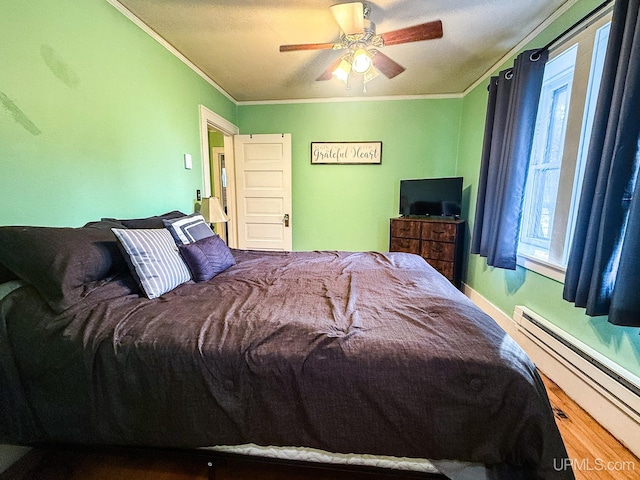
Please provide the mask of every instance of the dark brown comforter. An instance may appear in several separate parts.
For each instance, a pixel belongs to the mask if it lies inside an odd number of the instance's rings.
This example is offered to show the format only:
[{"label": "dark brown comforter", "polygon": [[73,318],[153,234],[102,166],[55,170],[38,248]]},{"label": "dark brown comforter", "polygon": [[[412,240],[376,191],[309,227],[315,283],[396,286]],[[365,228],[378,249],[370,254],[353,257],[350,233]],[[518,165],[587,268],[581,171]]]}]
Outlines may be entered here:
[{"label": "dark brown comforter", "polygon": [[188,283],[153,301],[132,293],[128,281],[111,281],[62,314],[56,315],[29,285],[16,290],[0,303],[0,371],[2,384],[0,442],[29,443],[38,441],[180,447],[255,443],[260,445],[307,446],[341,453],[365,453],[486,463],[499,478],[573,478],[570,471],[555,471],[566,456],[543,385],[528,357],[503,330],[418,256],[398,253],[346,253],[342,252],[268,253],[233,251],[238,264],[205,284]]}]

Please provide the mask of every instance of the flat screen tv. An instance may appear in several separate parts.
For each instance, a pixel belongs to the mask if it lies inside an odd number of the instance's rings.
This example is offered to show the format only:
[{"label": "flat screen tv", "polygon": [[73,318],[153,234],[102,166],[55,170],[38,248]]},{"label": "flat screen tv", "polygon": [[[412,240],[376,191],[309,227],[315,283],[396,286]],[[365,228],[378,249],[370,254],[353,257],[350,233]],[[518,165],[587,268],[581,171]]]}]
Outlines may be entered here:
[{"label": "flat screen tv", "polygon": [[459,217],[461,209],[463,177],[449,177],[447,178],[435,178],[408,180],[400,180],[400,206],[399,211],[400,215],[409,217],[414,216],[448,216]]}]

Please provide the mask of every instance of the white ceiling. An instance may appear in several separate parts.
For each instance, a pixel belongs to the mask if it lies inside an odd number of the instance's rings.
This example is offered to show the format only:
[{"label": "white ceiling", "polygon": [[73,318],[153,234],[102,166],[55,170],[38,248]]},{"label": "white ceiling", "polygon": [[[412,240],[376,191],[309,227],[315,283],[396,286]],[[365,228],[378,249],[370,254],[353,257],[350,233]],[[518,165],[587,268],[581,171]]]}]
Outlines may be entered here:
[{"label": "white ceiling", "polygon": [[444,38],[384,47],[381,51],[407,69],[391,80],[381,75],[367,84],[367,93],[363,96],[361,83],[353,81],[349,92],[340,80],[319,81],[315,80],[341,53],[332,50],[314,51],[279,52],[280,44],[338,42],[340,31],[328,7],[339,0],[118,0],[121,4],[200,69],[237,102],[307,99],[448,94],[460,94],[470,87],[508,53],[561,7],[573,0],[378,0],[365,2],[371,6],[371,19],[380,33],[440,19],[443,24]]}]

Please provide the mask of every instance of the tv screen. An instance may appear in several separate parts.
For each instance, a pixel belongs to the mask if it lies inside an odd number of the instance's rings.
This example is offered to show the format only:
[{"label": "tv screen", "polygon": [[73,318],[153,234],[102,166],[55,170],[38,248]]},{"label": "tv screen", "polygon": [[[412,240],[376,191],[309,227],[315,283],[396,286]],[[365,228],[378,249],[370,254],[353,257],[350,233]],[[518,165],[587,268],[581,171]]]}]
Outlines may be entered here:
[{"label": "tv screen", "polygon": [[451,177],[449,178],[436,178],[409,180],[401,180],[400,185],[400,206],[399,213],[403,216],[459,216],[461,211],[462,191],[463,177]]}]

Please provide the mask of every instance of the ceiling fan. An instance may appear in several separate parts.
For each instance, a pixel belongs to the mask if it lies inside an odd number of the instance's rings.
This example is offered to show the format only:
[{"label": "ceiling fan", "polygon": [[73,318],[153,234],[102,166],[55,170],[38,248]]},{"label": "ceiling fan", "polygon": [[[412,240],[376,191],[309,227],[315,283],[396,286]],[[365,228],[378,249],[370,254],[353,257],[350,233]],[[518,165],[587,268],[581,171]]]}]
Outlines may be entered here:
[{"label": "ceiling fan", "polygon": [[381,47],[440,38],[443,36],[442,22],[438,20],[379,34],[375,30],[375,25],[369,18],[371,10],[369,6],[360,2],[352,2],[334,5],[329,7],[342,32],[339,42],[284,45],[280,45],[280,52],[285,52],[307,50],[341,50],[345,52],[316,79],[320,82],[335,77],[345,82],[349,89],[349,79],[352,72],[362,76],[364,86],[369,81],[378,76],[378,71],[390,79],[402,73],[405,68],[379,51]]}]

